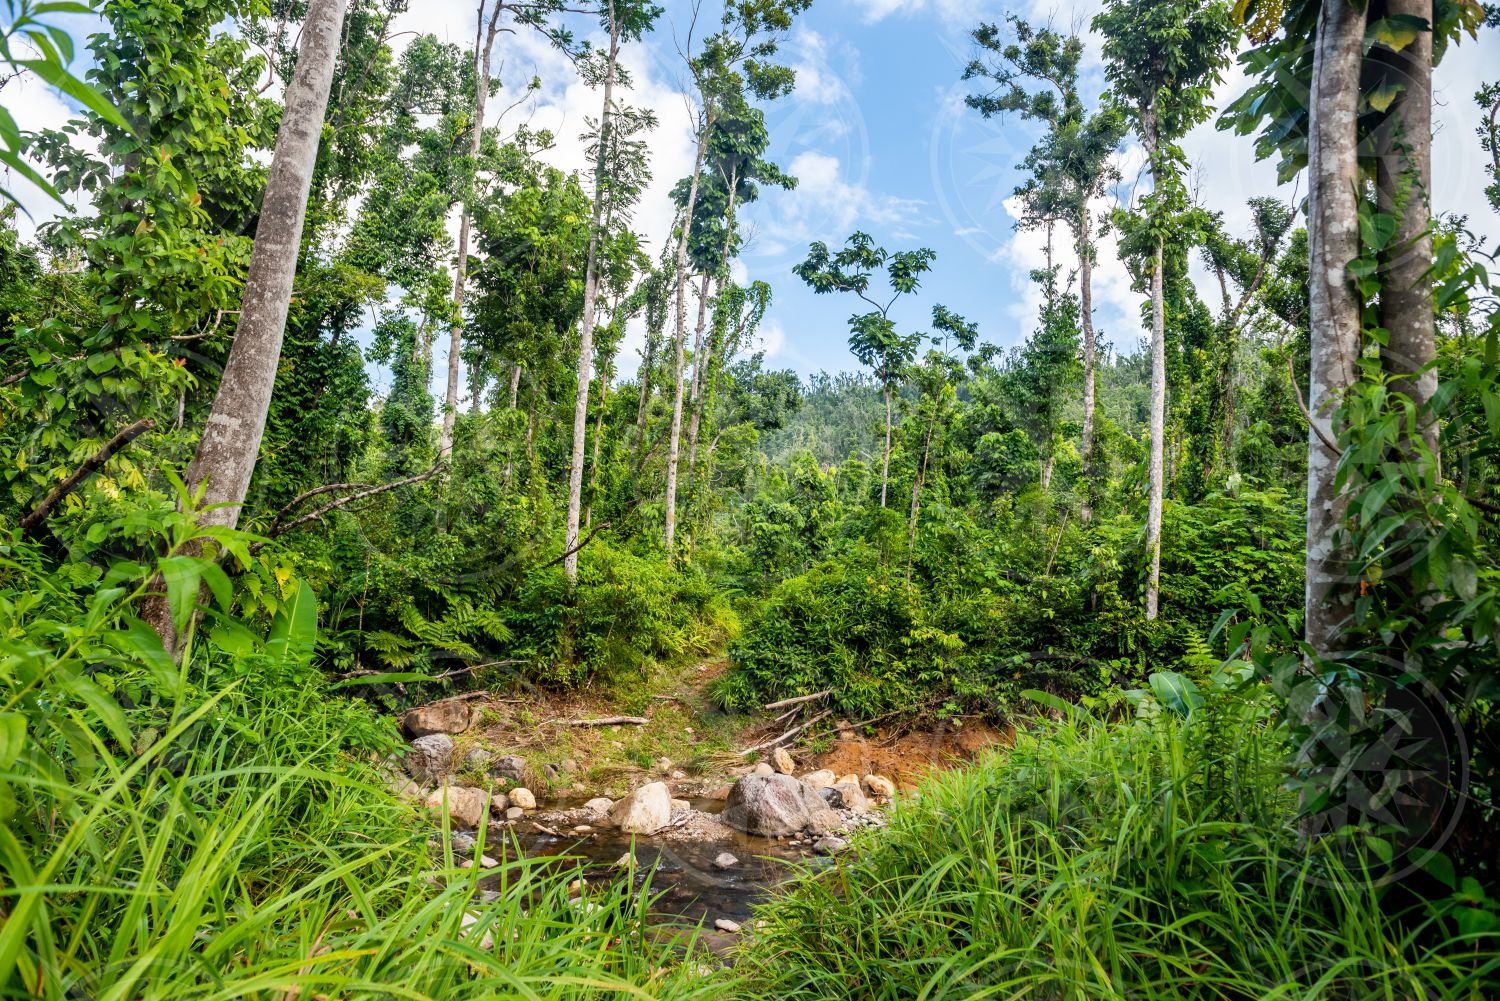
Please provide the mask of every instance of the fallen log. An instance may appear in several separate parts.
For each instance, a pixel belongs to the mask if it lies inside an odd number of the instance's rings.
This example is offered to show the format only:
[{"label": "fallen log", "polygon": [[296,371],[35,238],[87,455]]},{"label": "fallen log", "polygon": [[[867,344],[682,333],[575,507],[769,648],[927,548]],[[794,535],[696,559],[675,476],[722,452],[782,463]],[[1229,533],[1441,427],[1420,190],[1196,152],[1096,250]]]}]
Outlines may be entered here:
[{"label": "fallen log", "polygon": [[813,694],[785,699],[764,705],[763,710],[770,710],[790,706],[815,700],[831,694],[831,690],[825,690]]},{"label": "fallen log", "polygon": [[623,716],[615,716],[602,718],[564,721],[557,721],[559,725],[568,726],[595,726],[618,725],[646,725],[649,721],[646,717]]},{"label": "fallen log", "polygon": [[833,710],[829,709],[822,712],[803,723],[787,731],[773,739],[740,751],[738,754],[742,756],[777,745],[832,714]]}]

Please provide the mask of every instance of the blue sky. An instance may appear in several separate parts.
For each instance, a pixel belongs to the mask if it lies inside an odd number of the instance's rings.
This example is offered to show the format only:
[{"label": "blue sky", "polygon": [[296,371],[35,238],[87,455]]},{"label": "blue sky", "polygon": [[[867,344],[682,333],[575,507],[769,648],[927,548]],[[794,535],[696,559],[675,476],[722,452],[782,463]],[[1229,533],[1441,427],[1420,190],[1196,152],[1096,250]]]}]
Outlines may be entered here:
[{"label": "blue sky", "polygon": [[[771,158],[801,177],[796,192],[769,191],[741,216],[752,234],[737,275],[771,283],[776,297],[761,330],[769,364],[802,372],[850,370],[846,321],[860,304],[843,296],[814,296],[789,271],[814,239],[837,243],[859,228],[889,248],[932,247],[938,258],[921,291],[900,304],[896,319],[908,329],[924,329],[933,304],[941,302],[979,323],[983,340],[1007,346],[1021,342],[1033,326],[1038,297],[1026,274],[1042,260],[1041,235],[1015,233],[1007,200],[1020,175],[1015,167],[1037,134],[1021,120],[987,121],[962,106],[962,69],[972,53],[968,30],[1013,8],[1034,22],[1085,28],[1098,3],[980,2],[953,0],[816,0],[783,46],[783,59],[798,69],[798,91],[766,108],[772,136]],[[1483,202],[1483,159],[1472,133],[1478,118],[1471,96],[1481,81],[1500,77],[1500,34],[1490,31],[1457,47],[1439,68],[1433,186],[1438,210],[1467,212],[1476,231],[1500,239],[1500,219]],[[625,55],[636,81],[628,101],[655,109],[661,123],[651,141],[656,175],[637,212],[636,223],[654,249],[665,239],[671,213],[665,192],[691,167],[690,115],[683,96],[684,71],[677,50],[690,8],[686,0],[671,0],[660,30]],[[585,115],[598,116],[598,99],[541,40],[523,34],[500,37],[496,71],[511,89],[538,74],[543,89],[502,126],[522,120],[556,130],[560,142],[547,157],[563,169],[586,169],[581,140]],[[1218,132],[1210,125],[1196,130],[1184,144],[1198,169],[1194,181],[1201,204],[1225,212],[1231,228],[1248,223],[1243,201],[1256,194],[1301,195],[1292,185],[1277,189],[1270,165],[1254,163],[1249,139]],[[1096,322],[1118,351],[1133,351],[1140,342],[1139,301],[1106,239],[1096,277]],[[416,0],[394,29],[435,34],[466,47],[473,43],[473,0]],[[6,89],[6,103],[25,127],[60,124],[69,112],[56,97],[33,83]],[[1102,88],[1097,39],[1091,39],[1085,64],[1085,92]],[[642,333],[638,327],[628,336],[619,366],[623,378],[633,373]],[[1220,106],[1241,92],[1245,83],[1233,68],[1217,94]],[[1127,184],[1136,178],[1140,151],[1128,147],[1119,158]],[[46,205],[27,199],[40,216]],[[446,364],[438,344],[437,369]]]}]

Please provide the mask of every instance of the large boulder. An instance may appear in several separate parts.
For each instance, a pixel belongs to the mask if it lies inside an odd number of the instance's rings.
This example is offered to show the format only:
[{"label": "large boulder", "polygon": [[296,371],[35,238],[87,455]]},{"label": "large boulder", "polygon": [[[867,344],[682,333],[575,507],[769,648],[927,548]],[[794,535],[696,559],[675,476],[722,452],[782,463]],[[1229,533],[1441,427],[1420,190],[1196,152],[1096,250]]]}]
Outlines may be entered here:
[{"label": "large boulder", "polygon": [[410,709],[402,716],[401,723],[406,732],[415,739],[433,734],[456,734],[464,732],[469,726],[471,715],[470,707],[467,701],[450,699]]},{"label": "large boulder", "polygon": [[721,821],[746,833],[775,837],[786,836],[806,831],[821,835],[842,825],[841,818],[828,807],[815,791],[793,776],[783,774],[743,776],[734,784],[720,817]]},{"label": "large boulder", "polygon": [[671,820],[671,797],[667,784],[660,782],[651,782],[633,791],[614,804],[609,813],[609,821],[623,833],[650,835],[665,827]]},{"label": "large boulder", "polygon": [[[484,790],[468,787],[443,785],[431,793],[426,800],[427,807],[435,812],[446,811],[452,824],[458,828],[477,829],[484,825],[490,797]],[[500,796],[494,805],[497,810],[504,808],[504,797]]]},{"label": "large boulder", "polygon": [[444,734],[431,734],[412,741],[405,759],[406,770],[418,783],[429,784],[442,781],[452,769],[454,746],[452,738]]}]

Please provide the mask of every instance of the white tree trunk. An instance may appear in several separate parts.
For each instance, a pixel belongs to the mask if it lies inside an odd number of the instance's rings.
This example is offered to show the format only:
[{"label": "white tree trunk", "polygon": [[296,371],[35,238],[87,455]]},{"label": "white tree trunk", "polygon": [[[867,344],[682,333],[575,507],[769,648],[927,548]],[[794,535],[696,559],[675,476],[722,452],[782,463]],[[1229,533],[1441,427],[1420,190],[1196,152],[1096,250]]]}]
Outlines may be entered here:
[{"label": "white tree trunk", "polygon": [[1081,520],[1086,526],[1092,519],[1091,496],[1093,481],[1092,463],[1095,417],[1095,399],[1096,337],[1092,314],[1092,288],[1093,246],[1089,238],[1090,216],[1086,205],[1082,211],[1076,245],[1079,260],[1080,314],[1083,345],[1083,368],[1081,457],[1084,476],[1084,495],[1081,510]]},{"label": "white tree trunk", "polygon": [[1162,517],[1164,502],[1164,443],[1166,387],[1163,285],[1164,250],[1160,238],[1155,249],[1151,279],[1152,317],[1151,353],[1149,486],[1146,543],[1149,565],[1145,607],[1146,620],[1153,620],[1158,616],[1160,583],[1160,548]]},{"label": "white tree trunk", "polygon": [[1307,400],[1310,419],[1308,462],[1305,613],[1305,638],[1318,656],[1338,650],[1340,633],[1352,614],[1347,557],[1336,542],[1348,499],[1335,483],[1338,455],[1330,445],[1338,435],[1332,417],[1346,390],[1353,384],[1359,350],[1360,306],[1346,266],[1359,252],[1356,194],[1358,184],[1356,130],[1365,17],[1346,0],[1323,0],[1319,21],[1310,98],[1308,230],[1309,256],[1310,381]]},{"label": "white tree trunk", "polygon": [[669,555],[674,551],[676,523],[676,506],[684,398],[684,373],[686,342],[686,251],[712,122],[705,116],[699,136],[694,164],[675,257],[675,286],[674,386],[673,409],[670,429],[665,498],[665,547]]},{"label": "white tree trunk", "polygon": [[[698,445],[703,407],[702,395],[709,391],[703,384],[705,368],[710,378],[717,380],[717,346],[711,336],[707,359],[702,359],[695,354],[693,393],[693,407],[688,432],[689,453],[688,458],[688,474],[690,482],[696,472],[698,453]],[[733,241],[735,200],[738,177],[733,175],[728,178],[728,190],[726,214],[726,233],[721,254],[721,270],[716,283],[716,297],[721,301],[728,282],[729,272],[729,256]],[[705,302],[700,304],[699,339],[700,346],[707,290],[708,276],[704,275],[704,290]]]},{"label": "white tree trunk", "polygon": [[599,277],[598,258],[604,209],[612,94],[619,49],[619,25],[610,3],[611,33],[607,67],[604,83],[591,221],[586,262],[583,313],[581,320],[569,479],[564,569],[569,586],[576,582],[578,559],[577,547],[580,531],[581,509],[590,379]]},{"label": "white tree trunk", "polygon": [[885,435],[883,452],[880,507],[885,508],[887,504],[888,479],[892,439],[892,403],[890,386],[887,384],[883,386],[883,395],[885,407]]},{"label": "white tree trunk", "polygon": [[[445,401],[441,428],[439,454],[443,457],[451,456],[457,409],[463,325],[462,314],[465,292],[472,218],[471,205],[466,197],[462,207],[456,257],[453,301],[455,318],[450,331]],[[471,160],[476,160],[480,151],[490,77],[490,58],[504,4],[497,2],[486,30],[484,17],[488,0],[480,0],[474,53],[477,81],[474,115],[469,153]]]}]

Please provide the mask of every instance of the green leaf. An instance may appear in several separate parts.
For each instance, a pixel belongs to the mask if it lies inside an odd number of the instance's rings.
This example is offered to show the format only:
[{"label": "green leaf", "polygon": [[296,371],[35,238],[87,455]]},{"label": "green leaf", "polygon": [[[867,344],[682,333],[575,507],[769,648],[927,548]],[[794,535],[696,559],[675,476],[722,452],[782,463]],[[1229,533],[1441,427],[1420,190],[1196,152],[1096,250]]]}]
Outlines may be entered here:
[{"label": "green leaf", "polygon": [[62,65],[44,60],[17,60],[15,65],[35,73],[40,79],[76,100],[101,118],[123,129],[130,130],[130,126],[117,109],[104,98],[97,90],[75,77]]},{"label": "green leaf", "polygon": [[1369,104],[1374,110],[1382,113],[1386,112],[1394,101],[1405,89],[1404,84],[1393,82],[1384,82],[1365,96]]},{"label": "green leaf", "polygon": [[1202,706],[1204,702],[1203,696],[1192,681],[1178,672],[1153,672],[1148,679],[1152,690],[1161,704],[1181,717],[1189,717],[1193,711]]},{"label": "green leaf", "polygon": [[9,768],[19,757],[24,747],[26,735],[26,721],[24,716],[16,712],[0,713],[0,769]]},{"label": "green leaf", "polygon": [[113,634],[114,645],[121,653],[138,661],[149,673],[158,692],[166,697],[176,699],[180,693],[180,675],[177,666],[172,657],[166,650],[157,632],[138,618],[125,619],[124,627]]},{"label": "green leaf", "polygon": [[299,581],[297,590],[277,614],[270,629],[265,648],[267,653],[280,663],[305,664],[311,659],[317,634],[317,598],[306,581]]}]

